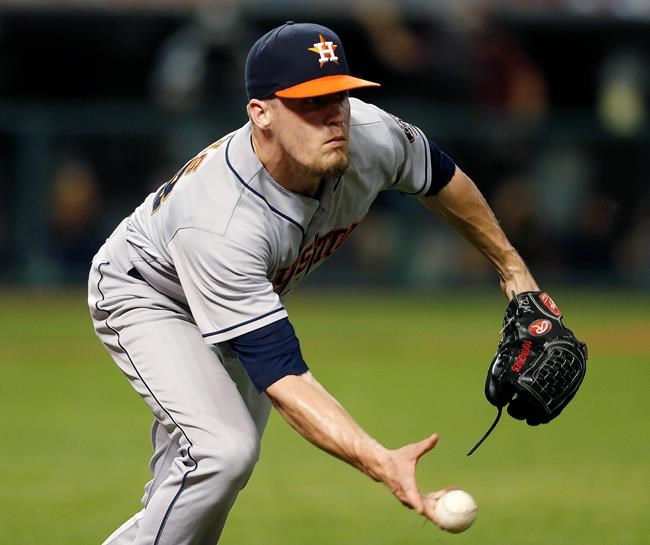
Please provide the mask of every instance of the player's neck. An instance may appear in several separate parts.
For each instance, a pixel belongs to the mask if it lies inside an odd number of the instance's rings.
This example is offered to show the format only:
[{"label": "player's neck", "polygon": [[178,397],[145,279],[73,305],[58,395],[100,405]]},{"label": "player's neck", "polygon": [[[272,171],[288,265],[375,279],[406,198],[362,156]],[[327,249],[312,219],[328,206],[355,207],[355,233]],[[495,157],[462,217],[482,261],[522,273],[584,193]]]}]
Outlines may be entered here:
[{"label": "player's neck", "polygon": [[288,190],[308,197],[317,199],[321,192],[322,180],[321,176],[306,173],[295,161],[291,161],[287,156],[273,146],[263,142],[263,139],[256,138],[254,132],[251,138],[251,144],[256,155],[264,167],[273,179],[280,185]]}]

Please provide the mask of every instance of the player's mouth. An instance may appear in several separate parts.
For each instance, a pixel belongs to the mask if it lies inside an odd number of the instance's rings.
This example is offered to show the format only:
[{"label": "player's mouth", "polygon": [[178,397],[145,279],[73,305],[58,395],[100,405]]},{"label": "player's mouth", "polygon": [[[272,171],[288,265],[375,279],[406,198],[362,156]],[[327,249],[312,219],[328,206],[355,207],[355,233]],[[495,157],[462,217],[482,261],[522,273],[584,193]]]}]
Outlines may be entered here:
[{"label": "player's mouth", "polygon": [[331,138],[325,142],[326,147],[327,146],[334,147],[342,147],[347,144],[347,140],[345,137],[341,136],[338,136]]}]

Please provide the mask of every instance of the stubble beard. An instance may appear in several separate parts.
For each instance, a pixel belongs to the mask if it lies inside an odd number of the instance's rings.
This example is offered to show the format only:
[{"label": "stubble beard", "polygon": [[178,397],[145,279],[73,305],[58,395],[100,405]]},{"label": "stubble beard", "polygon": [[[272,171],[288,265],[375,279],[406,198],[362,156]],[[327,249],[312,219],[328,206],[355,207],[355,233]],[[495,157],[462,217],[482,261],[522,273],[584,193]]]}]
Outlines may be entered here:
[{"label": "stubble beard", "polygon": [[347,170],[349,166],[349,153],[347,149],[340,149],[338,150],[334,150],[326,156],[320,158],[307,167],[310,174],[324,179],[337,178],[343,175]]}]

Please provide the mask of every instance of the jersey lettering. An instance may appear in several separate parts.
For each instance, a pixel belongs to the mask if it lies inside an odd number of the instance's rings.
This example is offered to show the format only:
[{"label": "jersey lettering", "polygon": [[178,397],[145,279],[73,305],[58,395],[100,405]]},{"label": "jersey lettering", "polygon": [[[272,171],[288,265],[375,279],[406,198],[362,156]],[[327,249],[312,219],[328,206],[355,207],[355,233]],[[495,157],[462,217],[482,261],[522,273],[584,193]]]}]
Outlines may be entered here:
[{"label": "jersey lettering", "polygon": [[191,161],[182,168],[166,183],[160,187],[153,201],[151,215],[158,211],[162,203],[166,200],[173,190],[175,185],[178,181],[183,175],[186,169],[190,165]]},{"label": "jersey lettering", "polygon": [[343,243],[357,226],[361,222],[356,222],[348,227],[335,229],[322,236],[316,235],[310,244],[303,248],[300,254],[289,266],[279,270],[275,275],[272,281],[275,291],[281,293],[293,278],[300,275],[302,273],[307,274],[311,268],[332,255]]},{"label": "jersey lettering", "polygon": [[303,249],[299,257],[298,265],[295,271],[295,276],[301,273],[310,266],[314,253],[316,237],[313,242]]},{"label": "jersey lettering", "polygon": [[212,144],[188,162],[166,183],[159,189],[154,199],[152,207],[152,215],[157,212],[161,205],[168,197],[174,188],[176,183],[185,175],[196,172],[208,154],[208,152],[217,149],[226,141],[227,137],[225,137]]}]

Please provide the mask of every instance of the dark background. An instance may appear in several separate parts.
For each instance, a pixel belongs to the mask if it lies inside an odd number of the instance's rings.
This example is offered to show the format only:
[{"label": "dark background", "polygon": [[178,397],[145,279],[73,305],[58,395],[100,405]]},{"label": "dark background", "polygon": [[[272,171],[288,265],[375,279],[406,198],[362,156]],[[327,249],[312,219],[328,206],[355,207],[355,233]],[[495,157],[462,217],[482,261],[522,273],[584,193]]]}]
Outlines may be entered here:
[{"label": "dark background", "polygon": [[[80,2],[0,3],[0,281],[6,284],[51,285],[83,283],[91,256],[117,223],[200,149],[246,121],[242,72],[247,51],[259,34],[287,20],[314,21],[330,26],[341,36],[354,73],[383,83],[383,89],[355,93],[422,128],[476,181],[492,205],[504,229],[542,282],[650,287],[650,133],[648,121],[648,86],[650,82],[650,9],[641,2],[583,2],[578,12],[570,2],[420,2],[356,1],[309,7],[295,2],[166,2],[106,1],[91,4]],[[383,194],[357,234],[343,248],[336,267],[326,266],[314,274],[313,284],[441,285],[494,282],[494,274],[477,253],[408,198]]]}]

